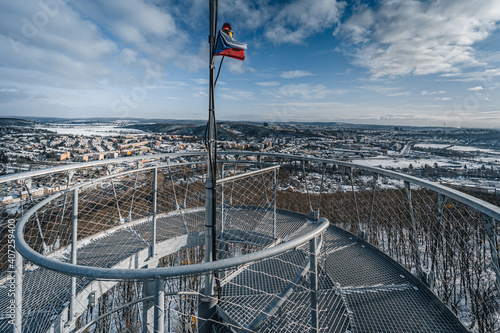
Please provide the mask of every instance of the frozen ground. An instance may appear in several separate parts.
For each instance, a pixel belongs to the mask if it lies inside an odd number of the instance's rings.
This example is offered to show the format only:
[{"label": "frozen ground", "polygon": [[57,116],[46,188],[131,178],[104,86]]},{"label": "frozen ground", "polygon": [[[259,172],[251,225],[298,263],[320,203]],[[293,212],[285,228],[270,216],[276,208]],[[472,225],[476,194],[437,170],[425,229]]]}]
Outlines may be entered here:
[{"label": "frozen ground", "polygon": [[112,126],[95,126],[97,125],[85,126],[80,125],[74,126],[67,126],[55,125],[57,126],[43,127],[39,128],[55,132],[59,134],[66,135],[71,134],[75,135],[94,136],[110,136],[128,134],[143,134],[144,132],[140,130],[119,128]]}]

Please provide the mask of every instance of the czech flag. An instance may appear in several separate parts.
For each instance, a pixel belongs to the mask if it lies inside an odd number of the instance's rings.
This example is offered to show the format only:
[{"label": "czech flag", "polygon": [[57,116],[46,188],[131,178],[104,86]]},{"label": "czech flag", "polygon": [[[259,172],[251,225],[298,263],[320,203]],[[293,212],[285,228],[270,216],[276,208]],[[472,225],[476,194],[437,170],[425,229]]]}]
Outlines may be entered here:
[{"label": "czech flag", "polygon": [[247,48],[247,44],[236,41],[232,36],[231,26],[227,23],[225,23],[221,31],[219,31],[214,55],[217,56],[224,56],[234,58],[240,60],[245,60],[245,54],[244,52]]}]

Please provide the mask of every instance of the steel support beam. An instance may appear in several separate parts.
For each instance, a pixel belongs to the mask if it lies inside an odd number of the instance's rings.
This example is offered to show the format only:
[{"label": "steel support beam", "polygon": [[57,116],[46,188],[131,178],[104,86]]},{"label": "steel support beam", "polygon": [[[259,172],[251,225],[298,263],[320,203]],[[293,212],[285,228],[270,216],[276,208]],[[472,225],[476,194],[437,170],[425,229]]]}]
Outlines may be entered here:
[{"label": "steel support beam", "polygon": [[418,242],[418,237],[416,227],[416,222],[412,203],[411,194],[411,185],[407,180],[404,183],[408,199],[409,208],[410,216],[412,224],[412,232],[414,243],[416,259],[416,263],[417,275],[424,283],[426,279],[423,271]]},{"label": "steel support beam", "polygon": [[[220,232],[220,239],[224,239],[225,218],[225,200],[224,187],[224,183],[220,183],[221,201],[221,213]],[[224,176],[224,163],[221,162],[221,178],[225,177]]]},{"label": "steel support beam", "polygon": [[132,216],[133,206],[135,195],[137,188],[137,186],[139,163],[137,163],[136,166],[137,171],[135,173],[135,177],[133,191],[129,208],[128,220],[131,221],[132,221]]},{"label": "steel support beam", "polygon": [[318,197],[317,207],[316,214],[315,218],[319,218],[320,212],[321,198],[324,188],[324,180],[326,171],[326,167],[327,167],[326,163],[321,163],[321,164],[323,167],[322,176],[321,178],[320,189]]},{"label": "steel support beam", "polygon": [[20,253],[16,249],[15,256],[15,292],[14,296],[15,310],[14,324],[13,329],[13,333],[22,333],[22,305],[23,289],[22,291],[23,279],[24,259]]},{"label": "steel support beam", "polygon": [[379,178],[379,174],[375,174],[373,178],[372,196],[371,199],[369,214],[368,222],[366,228],[364,231],[363,239],[366,241],[369,241],[370,232],[370,228],[373,216],[373,212],[375,197],[376,193],[377,183]]},{"label": "steel support beam", "polygon": [[447,198],[439,193],[438,196],[438,218],[436,222],[436,228],[433,242],[431,246],[431,265],[430,269],[426,278],[426,283],[429,288],[433,289],[434,285],[435,275],[435,271],[437,264],[437,254],[438,244],[441,233],[441,228],[443,216],[443,212],[444,208]]},{"label": "steel support beam", "polygon": [[493,265],[493,269],[495,273],[496,277],[497,288],[500,288],[500,272],[498,254],[498,245],[496,239],[496,225],[494,219],[484,214],[484,220],[487,234],[489,239],[490,245],[490,251],[492,259]]},{"label": "steel support beam", "polygon": [[310,269],[309,267],[310,275],[310,292],[311,314],[311,333],[319,333],[319,319],[318,317],[319,313],[318,300],[317,265],[317,242],[318,238],[316,237],[309,241],[310,245],[310,254],[309,252],[310,260]]},{"label": "steel support beam", "polygon": [[142,295],[143,293],[142,312],[142,333],[154,333],[154,320],[155,322],[154,310],[155,280],[144,280],[143,283],[143,288]]},{"label": "steel support beam", "polygon": [[[71,263],[76,266],[77,263],[77,247],[78,221],[78,208],[79,188],[75,188],[73,194],[72,222],[71,252]],[[77,295],[76,286],[76,277],[72,276],[71,279],[71,292],[69,317],[68,319],[70,322],[76,319],[76,299]]]},{"label": "steel support beam", "polygon": [[156,250],[157,228],[157,197],[158,175],[158,170],[156,167],[154,170],[153,192],[153,203],[152,232],[152,236],[150,248],[151,249],[150,253],[150,257],[152,258],[156,256]]},{"label": "steel support beam", "polygon": [[165,293],[165,282],[163,278],[155,278],[154,301],[154,333],[164,333],[165,329],[164,307]]},{"label": "steel support beam", "polygon": [[305,161],[302,161],[302,168],[304,180],[305,188],[308,200],[309,208],[310,208],[309,213],[310,216],[314,216],[315,215],[312,207],[312,203],[308,187],[306,170],[305,167]]},{"label": "steel support beam", "polygon": [[350,169],[350,173],[349,175],[352,192],[356,215],[357,220],[358,232],[359,235],[362,230],[361,225],[361,222],[359,212],[356,195],[354,185],[353,179],[354,175],[354,169],[352,166]]},{"label": "steel support beam", "polygon": [[276,240],[277,238],[277,196],[276,198],[277,192],[277,169],[274,169],[273,172],[273,202],[272,200],[273,212],[272,216],[273,220],[273,239]]},{"label": "steel support beam", "polygon": [[122,216],[120,211],[120,207],[118,199],[116,190],[115,185],[113,180],[111,180],[112,187],[115,200],[118,213],[119,219],[119,224],[123,224],[124,222],[124,220]]}]

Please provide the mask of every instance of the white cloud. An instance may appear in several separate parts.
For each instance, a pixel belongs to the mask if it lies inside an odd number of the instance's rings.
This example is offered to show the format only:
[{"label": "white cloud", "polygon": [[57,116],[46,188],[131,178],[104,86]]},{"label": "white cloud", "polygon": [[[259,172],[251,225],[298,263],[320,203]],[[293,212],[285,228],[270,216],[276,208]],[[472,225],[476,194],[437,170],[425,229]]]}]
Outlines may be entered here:
[{"label": "white cloud", "polygon": [[428,95],[443,94],[447,92],[445,91],[425,91],[425,90],[421,93],[423,96]]},{"label": "white cloud", "polygon": [[281,72],[280,76],[281,78],[290,79],[298,78],[303,77],[312,76],[313,74],[307,71],[299,70],[295,70],[291,71],[287,71]]},{"label": "white cloud", "polygon": [[[178,28],[173,16],[168,10],[173,10],[168,7],[158,6],[146,0],[115,0],[101,1],[93,0],[87,1],[72,2],[72,4],[80,14],[82,18],[88,19],[96,24],[114,40],[122,46],[133,48],[148,58],[156,62],[163,62],[177,57],[180,51],[186,53],[185,45],[186,33]],[[194,43],[196,53],[198,44]]]},{"label": "white cloud", "polygon": [[275,95],[278,97],[298,97],[306,100],[313,99],[323,99],[334,92],[321,84],[316,85],[302,84],[291,84],[289,85],[285,85],[279,88]]},{"label": "white cloud", "polygon": [[197,84],[207,86],[209,82],[208,79],[203,78],[199,78],[197,79],[193,79],[191,80]]},{"label": "white cloud", "polygon": [[390,97],[407,96],[411,94],[410,92],[402,91],[401,92],[399,87],[391,87],[385,86],[372,85],[368,86],[363,86],[359,87],[361,88],[381,94]]},{"label": "white cloud", "polygon": [[497,28],[496,24],[500,19],[500,2],[496,0],[481,0],[472,2],[468,0],[449,0],[425,2],[417,0],[393,0],[382,2],[379,7],[373,8],[363,5],[334,33],[343,37],[348,46],[348,51],[354,58],[354,64],[368,68],[374,77],[405,75],[409,74],[420,75],[435,73],[459,73],[463,67],[481,65],[475,58],[473,44],[486,38]]},{"label": "white cloud", "polygon": [[269,81],[265,82],[257,82],[256,84],[263,87],[271,87],[280,85],[280,83],[275,81]]},{"label": "white cloud", "polygon": [[295,44],[302,43],[307,37],[331,27],[338,22],[344,7],[344,3],[333,0],[317,0],[313,1],[307,0],[298,0],[286,5],[272,18],[270,23],[266,26],[265,36],[276,43],[290,43]]},{"label": "white cloud", "polygon": [[236,23],[232,27],[237,36],[238,29],[250,29],[254,30],[258,28],[264,27],[264,36],[273,42],[278,43],[284,43],[299,44],[304,42],[306,38],[314,34],[333,27],[339,20],[346,3],[335,0],[294,0],[280,3],[276,3],[264,0],[227,0],[219,9],[220,16],[225,17],[230,17]]},{"label": "white cloud", "polygon": [[466,89],[469,91],[477,91],[485,89],[481,86],[475,86],[477,87],[473,87]]},{"label": "white cloud", "polygon": [[221,98],[235,101],[248,100],[254,99],[254,95],[253,92],[249,91],[236,90],[225,88],[220,90],[223,92],[220,95]]},{"label": "white cloud", "polygon": [[[174,20],[171,8],[159,6],[148,0],[104,1],[69,2],[57,0],[26,0],[22,1],[2,3],[0,13],[0,85],[4,87],[3,81],[19,90],[1,98],[0,103],[5,111],[8,101],[19,100],[20,108],[51,112],[57,110],[56,106],[65,107],[87,106],[92,101],[99,106],[99,112],[111,111],[117,99],[122,100],[138,89],[158,89],[163,70],[158,64],[175,65],[189,71],[196,71],[206,62],[208,50],[206,41],[200,38],[185,46],[187,33],[179,28]],[[48,11],[43,5],[48,3],[52,6]],[[153,79],[149,74],[152,70],[156,73]],[[148,98],[154,99],[153,93],[149,93]]]},{"label": "white cloud", "polygon": [[228,59],[227,63],[226,64],[228,68],[231,73],[235,73],[240,74],[245,72],[245,68],[243,62],[239,60]]},{"label": "white cloud", "polygon": [[204,91],[196,91],[198,92],[193,92],[192,95],[193,98],[206,98],[208,95],[209,94]]}]

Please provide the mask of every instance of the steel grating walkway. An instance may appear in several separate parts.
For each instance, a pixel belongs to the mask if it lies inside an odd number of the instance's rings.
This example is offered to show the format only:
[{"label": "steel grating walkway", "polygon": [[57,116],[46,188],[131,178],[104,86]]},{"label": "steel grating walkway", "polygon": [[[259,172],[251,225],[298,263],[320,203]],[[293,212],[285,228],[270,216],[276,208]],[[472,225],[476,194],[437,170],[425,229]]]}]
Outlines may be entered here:
[{"label": "steel grating walkway", "polygon": [[[330,226],[325,233],[318,262],[319,312],[320,332],[467,332],[456,317],[426,288],[409,273],[383,254],[358,238],[338,228]],[[229,324],[214,326],[216,332],[231,332],[233,326],[246,327],[286,288],[307,260],[307,252],[304,247],[253,264],[226,277],[222,284],[222,299],[218,306],[219,315]],[[23,285],[23,332],[46,332],[69,300],[70,277],[38,267],[33,269],[27,268]],[[146,220],[94,238],[78,249],[78,264],[104,267],[112,267],[147,247],[151,231]],[[310,328],[309,287],[308,277],[306,273],[296,285],[288,299],[278,310],[277,315],[264,320],[256,332],[302,332]],[[270,244],[270,216],[258,210],[240,207],[227,211],[226,221],[227,231],[224,236],[227,241],[249,241],[254,244],[265,246]],[[159,242],[202,231],[204,227],[204,210],[199,210],[178,214],[173,214],[157,219]],[[303,215],[285,211],[278,211],[277,222],[277,234],[283,240],[294,238],[314,229],[315,225]],[[0,332],[11,332],[7,320],[1,314],[6,312],[8,298],[5,287],[0,289]],[[77,281],[77,292],[83,291],[92,281],[80,277]],[[236,225],[243,219],[248,229],[243,231],[230,228],[232,223]],[[67,255],[60,254],[59,260],[67,260]],[[41,285],[38,281],[46,281]]]},{"label": "steel grating walkway", "polygon": [[[362,240],[334,226],[330,226],[325,232],[320,257],[318,261],[319,317],[320,332],[374,332],[386,333],[415,332],[468,332],[461,323],[441,301],[411,274],[385,255]],[[248,327],[267,306],[276,299],[298,272],[305,259],[307,252],[301,248],[291,252],[253,264],[223,284],[222,300],[218,306],[218,315],[229,324],[216,326],[216,332],[238,332],[240,327]],[[274,316],[269,316],[254,332],[295,332],[310,331],[310,293],[307,289],[308,282],[306,274],[295,287],[292,294]],[[294,233],[308,232],[299,227]]]}]

